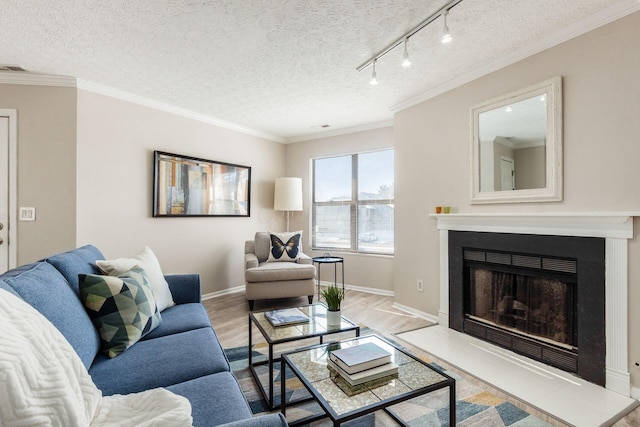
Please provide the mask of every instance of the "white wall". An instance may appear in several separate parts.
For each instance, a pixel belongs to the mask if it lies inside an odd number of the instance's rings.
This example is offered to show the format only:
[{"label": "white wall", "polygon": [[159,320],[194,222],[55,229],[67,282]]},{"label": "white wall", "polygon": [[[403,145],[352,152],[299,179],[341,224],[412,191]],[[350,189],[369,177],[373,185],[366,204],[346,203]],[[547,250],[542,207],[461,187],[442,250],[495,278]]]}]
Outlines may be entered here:
[{"label": "white wall", "polygon": [[[318,157],[324,157],[393,148],[393,127],[387,127],[378,129],[359,132],[351,134],[320,139],[286,145],[286,168],[288,176],[302,177],[303,183],[304,211],[295,213],[291,220],[290,229],[294,230],[303,229],[305,252],[311,256],[321,256],[325,251],[310,251],[311,203],[311,182],[310,178],[311,170],[311,159]],[[331,251],[331,255],[344,256],[345,280],[346,284],[391,292],[393,288],[392,274],[393,264],[393,257],[345,253],[337,251]],[[330,267],[325,266],[322,271],[321,279],[333,279],[333,272]]]},{"label": "white wall", "polygon": [[[272,212],[274,179],[284,172],[284,146],[274,142],[83,90],[78,90],[77,147],[77,246],[89,243],[96,245],[108,259],[134,255],[146,245],[150,246],[157,256],[165,273],[197,273],[201,275],[203,293],[210,293],[244,285],[243,266],[244,240],[251,239],[256,231],[282,227],[283,221]],[[152,218],[153,150],[165,151],[248,166],[252,167],[251,198],[251,218],[200,217],[194,218]]]},{"label": "white wall", "polygon": [[[439,243],[435,220],[427,216],[437,204],[456,206],[460,212],[487,213],[491,212],[640,211],[640,142],[640,86],[639,82],[640,54],[637,43],[640,38],[640,13],[636,13],[531,57],[399,113],[395,116],[396,172],[396,252],[393,275],[397,302],[436,315],[438,310],[439,292]],[[469,201],[469,110],[472,105],[544,80],[554,76],[563,76],[564,126],[564,201],[555,203],[484,205],[471,205]],[[633,309],[640,298],[640,244],[637,236],[629,243],[630,362],[633,385],[640,386],[640,371],[633,366],[640,358],[640,311]],[[425,279],[425,294],[420,294],[415,289],[416,277]],[[640,233],[639,221],[635,220],[635,236]]]}]

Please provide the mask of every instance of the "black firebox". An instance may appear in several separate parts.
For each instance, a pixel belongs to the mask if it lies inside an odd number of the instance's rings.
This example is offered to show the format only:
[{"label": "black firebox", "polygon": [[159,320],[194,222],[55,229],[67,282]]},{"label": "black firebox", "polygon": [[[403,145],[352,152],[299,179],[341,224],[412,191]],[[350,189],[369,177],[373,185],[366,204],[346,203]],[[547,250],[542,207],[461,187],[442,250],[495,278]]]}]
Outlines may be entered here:
[{"label": "black firebox", "polygon": [[601,386],[605,384],[605,241],[599,238],[449,231],[450,323],[451,328],[487,341],[572,373]]}]

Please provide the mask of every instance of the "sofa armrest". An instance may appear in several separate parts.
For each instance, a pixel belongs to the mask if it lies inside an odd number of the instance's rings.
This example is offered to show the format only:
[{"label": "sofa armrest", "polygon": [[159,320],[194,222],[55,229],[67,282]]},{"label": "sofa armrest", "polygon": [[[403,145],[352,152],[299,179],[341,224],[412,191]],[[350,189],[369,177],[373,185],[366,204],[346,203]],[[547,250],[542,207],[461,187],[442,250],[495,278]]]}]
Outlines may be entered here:
[{"label": "sofa armrest", "polygon": [[313,262],[312,258],[307,255],[303,253],[299,253],[298,261],[297,262],[301,264],[313,264]]},{"label": "sofa armrest", "polygon": [[165,279],[169,286],[173,299],[176,304],[193,303],[201,303],[201,291],[200,278],[199,274],[177,274],[175,275],[165,275]]},{"label": "sofa armrest", "polygon": [[279,427],[277,426],[287,427],[288,425],[284,416],[280,413],[275,413],[267,415],[262,416],[258,416],[251,418],[247,419],[224,424],[219,427]]},{"label": "sofa armrest", "polygon": [[253,268],[258,267],[259,263],[257,256],[253,253],[246,253],[245,256],[245,270],[251,268]]}]

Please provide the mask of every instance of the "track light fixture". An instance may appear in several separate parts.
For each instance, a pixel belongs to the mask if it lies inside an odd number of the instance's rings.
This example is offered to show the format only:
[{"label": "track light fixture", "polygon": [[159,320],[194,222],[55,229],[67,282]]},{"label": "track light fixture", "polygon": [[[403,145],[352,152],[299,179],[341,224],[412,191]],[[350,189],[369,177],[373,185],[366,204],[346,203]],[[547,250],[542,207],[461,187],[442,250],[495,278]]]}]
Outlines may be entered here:
[{"label": "track light fixture", "polygon": [[376,60],[374,60],[373,63],[373,68],[372,77],[370,81],[370,84],[374,86],[378,84],[376,70]]},{"label": "track light fixture", "polygon": [[371,65],[373,69],[370,83],[372,85],[377,85],[378,83],[376,72],[376,62],[385,55],[402,43],[404,46],[404,52],[402,66],[407,67],[411,65],[408,50],[408,39],[417,33],[428,25],[442,16],[444,21],[443,34],[440,42],[447,43],[452,40],[447,23],[447,15],[451,9],[464,0],[448,0],[443,6],[401,37],[392,43],[355,69],[359,72]]},{"label": "track light fixture", "polygon": [[452,37],[450,33],[450,31],[447,24],[447,19],[448,11],[446,8],[442,14],[442,15],[444,22],[443,30],[443,34],[441,38],[441,43],[446,44],[452,41]]},{"label": "track light fixture", "polygon": [[404,57],[403,61],[401,65],[404,67],[409,67],[411,64],[411,62],[409,58],[408,47],[408,38],[405,38],[404,43]]}]

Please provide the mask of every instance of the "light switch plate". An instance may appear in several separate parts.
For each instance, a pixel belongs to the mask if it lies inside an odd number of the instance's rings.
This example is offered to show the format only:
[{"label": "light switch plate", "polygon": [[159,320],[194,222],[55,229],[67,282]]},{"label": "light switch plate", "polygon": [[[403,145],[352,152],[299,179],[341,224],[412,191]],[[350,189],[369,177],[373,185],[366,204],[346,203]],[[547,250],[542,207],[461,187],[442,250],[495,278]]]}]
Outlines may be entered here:
[{"label": "light switch plate", "polygon": [[20,207],[19,212],[19,220],[22,221],[35,221],[36,217],[36,211],[35,207]]}]

